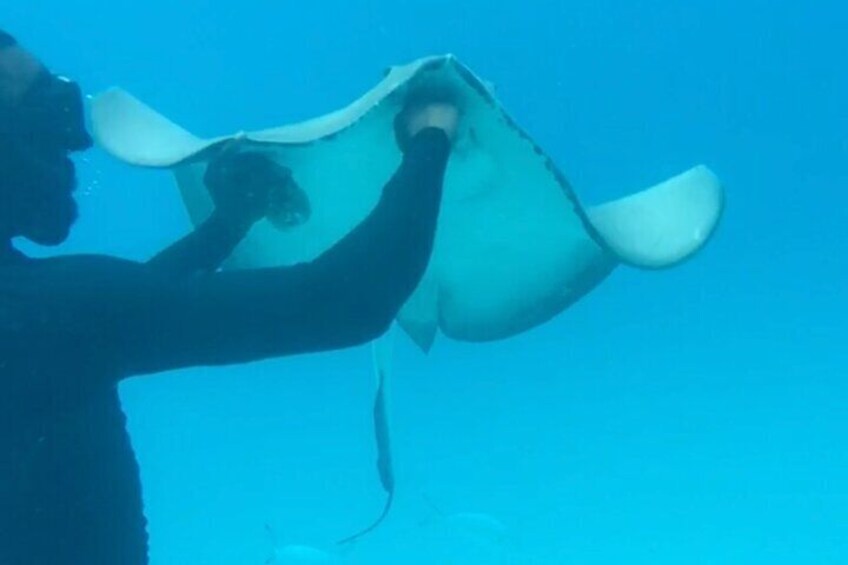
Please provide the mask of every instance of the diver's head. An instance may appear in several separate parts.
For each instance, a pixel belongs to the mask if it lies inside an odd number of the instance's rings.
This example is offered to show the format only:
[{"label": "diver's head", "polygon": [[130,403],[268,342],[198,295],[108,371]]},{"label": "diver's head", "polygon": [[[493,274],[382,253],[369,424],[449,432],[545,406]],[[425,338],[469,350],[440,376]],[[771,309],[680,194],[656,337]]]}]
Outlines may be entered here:
[{"label": "diver's head", "polygon": [[75,169],[70,154],[90,148],[92,140],[85,128],[82,94],[74,82],[52,74],[33,56],[17,44],[13,38],[0,30],[0,238],[24,237],[41,245],[57,245],[65,240],[78,214],[73,195],[76,185]]}]

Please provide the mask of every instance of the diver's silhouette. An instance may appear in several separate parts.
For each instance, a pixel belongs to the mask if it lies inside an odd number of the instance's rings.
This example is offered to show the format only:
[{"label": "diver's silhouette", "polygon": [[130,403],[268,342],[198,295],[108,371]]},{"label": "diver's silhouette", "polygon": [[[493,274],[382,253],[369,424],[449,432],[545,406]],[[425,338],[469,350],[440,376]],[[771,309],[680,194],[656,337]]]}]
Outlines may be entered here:
[{"label": "diver's silhouette", "polygon": [[430,257],[440,203],[443,178],[458,114],[450,103],[408,108],[399,116],[399,140],[405,156],[372,213],[337,244],[312,262],[290,267],[217,273],[217,268],[257,220],[264,216],[269,199],[293,183],[288,170],[255,153],[224,152],[207,170],[206,180],[217,210],[191,234],[144,264],[106,256],[62,256],[45,259],[28,258],[12,245],[18,236],[46,246],[64,242],[76,217],[74,167],[68,156],[93,144],[84,126],[80,90],[74,83],[51,74],[7,34],[0,32],[0,565],[138,565],[147,563],[147,540],[138,473],[116,387],[122,378],[193,366],[230,364],[292,354],[335,349],[364,343],[382,334],[419,282]]}]

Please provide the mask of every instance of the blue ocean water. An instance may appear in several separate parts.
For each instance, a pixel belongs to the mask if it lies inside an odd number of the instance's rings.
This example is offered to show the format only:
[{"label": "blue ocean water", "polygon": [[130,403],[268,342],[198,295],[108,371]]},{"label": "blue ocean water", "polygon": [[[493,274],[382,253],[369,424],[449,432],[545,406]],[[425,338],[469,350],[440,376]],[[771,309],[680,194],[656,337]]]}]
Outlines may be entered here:
[{"label": "blue ocean water", "polygon": [[[844,233],[848,218],[848,72],[846,68],[848,8],[832,0],[778,4],[760,0],[671,2],[549,1],[522,2],[369,0],[200,2],[48,1],[3,4],[1,22],[54,68],[79,80],[89,94],[119,84],[196,132],[209,135],[294,121],[338,108],[374,84],[383,68],[428,54],[452,52],[494,85],[506,107],[560,165],[583,200],[596,203],[639,190],[703,161],[719,175],[727,190],[727,211],[716,237],[698,257],[673,270],[652,273],[620,269],[591,295],[549,324],[508,341],[476,346],[441,340],[428,357],[400,342],[393,403],[399,491],[396,509],[385,526],[338,557],[351,564],[444,563],[843,563],[848,561],[848,370],[848,253]],[[121,392],[142,470],[153,564],[263,564],[273,551],[266,524],[279,542],[326,548],[374,518],[383,500],[374,472],[370,405],[373,388],[369,350],[363,349],[221,369],[184,371],[126,382]],[[104,252],[141,260],[190,229],[169,175],[131,169],[94,150],[81,164],[81,223],[62,252]],[[507,532],[480,550],[472,526],[445,536],[454,513],[482,513],[498,519]]]}]

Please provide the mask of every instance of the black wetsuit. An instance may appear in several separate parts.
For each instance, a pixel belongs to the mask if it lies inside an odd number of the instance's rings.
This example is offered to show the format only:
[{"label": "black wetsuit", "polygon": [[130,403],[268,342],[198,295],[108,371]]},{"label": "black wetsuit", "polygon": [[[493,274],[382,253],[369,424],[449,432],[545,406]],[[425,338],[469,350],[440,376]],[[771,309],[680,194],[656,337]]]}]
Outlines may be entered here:
[{"label": "black wetsuit", "polygon": [[356,229],[315,261],[287,268],[213,272],[234,243],[224,227],[210,223],[147,264],[99,256],[72,256],[34,260],[7,249],[0,264],[0,565],[139,565],[147,563],[147,539],[138,472],[116,388],[122,378],[186,367],[229,364],[358,345],[376,337],[385,329],[419,282],[430,257],[441,197],[442,181],[450,147],[446,134],[430,128],[415,136],[398,171],[386,187],[378,206]]}]

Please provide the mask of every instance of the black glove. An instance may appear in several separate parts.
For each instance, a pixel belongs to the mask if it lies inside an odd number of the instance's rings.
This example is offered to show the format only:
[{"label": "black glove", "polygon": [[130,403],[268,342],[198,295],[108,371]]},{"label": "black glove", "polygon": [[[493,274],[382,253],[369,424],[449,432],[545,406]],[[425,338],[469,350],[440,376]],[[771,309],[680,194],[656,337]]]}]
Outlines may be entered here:
[{"label": "black glove", "polygon": [[204,182],[216,207],[215,214],[236,228],[246,230],[271,211],[278,194],[294,182],[290,170],[279,164],[266,154],[256,151],[240,151],[234,143],[225,147],[209,163],[204,176]]}]

